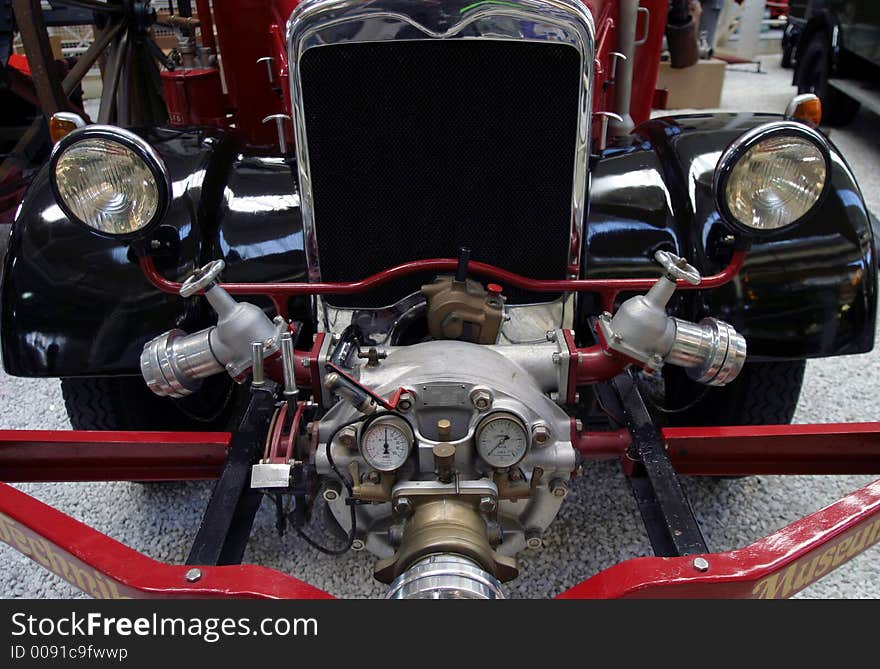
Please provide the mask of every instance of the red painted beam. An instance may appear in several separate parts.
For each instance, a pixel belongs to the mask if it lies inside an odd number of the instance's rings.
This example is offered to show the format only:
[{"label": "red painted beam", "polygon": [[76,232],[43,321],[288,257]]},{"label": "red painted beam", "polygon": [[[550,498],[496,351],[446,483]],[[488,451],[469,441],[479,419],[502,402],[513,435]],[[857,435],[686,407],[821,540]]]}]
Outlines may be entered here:
[{"label": "red painted beam", "polygon": [[12,482],[35,481],[100,481],[121,480],[144,481],[212,479],[218,477],[225,461],[231,434],[215,432],[176,432],[0,430],[0,481]]},{"label": "red painted beam", "polygon": [[253,565],[213,566],[197,567],[167,564],[152,559],[8,485],[0,483],[0,541],[4,542],[91,596],[97,598],[274,598],[311,599],[331,598],[329,594],[295,578],[274,570]]},{"label": "red painted beam", "polygon": [[880,479],[818,511],[744,548],[723,553],[670,558],[635,558],[613,566],[558,595],[561,599],[615,598],[788,598],[880,541]]},{"label": "red painted beam", "polygon": [[845,474],[880,474],[880,423],[847,423],[841,424],[713,427],[705,428],[664,428],[663,433],[669,456],[679,473],[690,475],[808,474],[840,475]]},{"label": "red painted beam", "polygon": [[[664,428],[662,432],[668,454],[678,473],[684,475],[711,475],[720,476],[788,474],[832,475],[855,474],[880,474],[880,423],[749,426],[690,428]],[[573,446],[587,461],[622,458],[631,442],[631,436],[627,430],[604,432],[572,432]]]}]

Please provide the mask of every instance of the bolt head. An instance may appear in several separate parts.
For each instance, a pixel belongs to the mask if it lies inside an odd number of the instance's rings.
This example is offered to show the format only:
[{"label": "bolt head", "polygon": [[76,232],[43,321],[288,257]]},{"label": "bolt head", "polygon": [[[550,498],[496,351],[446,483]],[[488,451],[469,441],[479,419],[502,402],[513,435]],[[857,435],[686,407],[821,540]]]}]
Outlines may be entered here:
[{"label": "bolt head", "polygon": [[550,430],[545,424],[538,424],[533,427],[532,434],[532,438],[535,444],[540,445],[544,445],[548,443],[550,439]]},{"label": "bolt head", "polygon": [[693,565],[697,571],[704,572],[708,571],[710,566],[709,561],[702,557],[694,558]]},{"label": "bolt head", "polygon": [[555,330],[550,330],[546,332],[546,337],[547,341],[552,342],[558,341],[557,340],[557,334]]},{"label": "bolt head", "polygon": [[482,412],[487,410],[492,406],[493,398],[492,394],[487,389],[475,389],[471,394],[471,400],[474,406],[477,410]]},{"label": "bolt head", "polygon": [[494,511],[496,507],[496,502],[491,496],[485,496],[480,498],[480,510],[488,513]]},{"label": "bolt head", "polygon": [[526,540],[526,544],[529,549],[536,550],[541,550],[544,546],[543,539],[539,532],[531,532],[527,534]]},{"label": "bolt head", "polygon": [[560,498],[564,498],[568,493],[568,484],[564,481],[560,479],[555,479],[550,485],[550,490],[552,494],[556,497]]},{"label": "bolt head", "polygon": [[338,499],[339,494],[335,489],[329,488],[324,490],[323,495],[324,499],[328,502],[332,502]]},{"label": "bolt head", "polygon": [[402,411],[407,411],[411,410],[414,404],[414,397],[408,393],[403,393],[400,398],[397,405],[397,408]]},{"label": "bolt head", "polygon": [[342,431],[339,437],[339,440],[342,445],[350,448],[354,446],[355,440],[356,435],[354,430],[349,427]]},{"label": "bolt head", "polygon": [[352,542],[351,549],[355,551],[362,551],[365,547],[365,542],[359,539],[356,539]]},{"label": "bolt head", "polygon": [[195,583],[202,579],[202,571],[197,568],[193,568],[188,570],[185,574],[185,580],[190,583]]},{"label": "bolt head", "polygon": [[394,504],[394,511],[399,514],[404,515],[409,514],[412,509],[412,504],[408,497],[401,497],[396,500]]},{"label": "bolt head", "polygon": [[554,352],[552,355],[552,361],[554,365],[558,365],[561,364],[561,354],[558,352]]}]

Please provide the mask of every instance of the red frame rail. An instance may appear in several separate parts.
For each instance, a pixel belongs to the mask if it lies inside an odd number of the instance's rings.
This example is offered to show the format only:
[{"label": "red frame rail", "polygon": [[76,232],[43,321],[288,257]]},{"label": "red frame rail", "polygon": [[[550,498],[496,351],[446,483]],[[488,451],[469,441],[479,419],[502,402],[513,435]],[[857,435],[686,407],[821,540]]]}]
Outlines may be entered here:
[{"label": "red frame rail", "polygon": [[[692,598],[789,597],[880,541],[880,479],[810,515],[744,548],[715,554],[669,558],[635,558],[610,567],[562,593],[560,598],[661,597]],[[0,539],[93,597],[182,597],[329,598],[328,594],[300,580],[277,571],[253,565],[191,567],[158,562],[4,483],[0,483]],[[13,481],[209,478],[219,473],[231,436],[226,433],[93,432],[0,431],[0,480]],[[662,433],[678,473],[701,474],[744,473],[880,473],[880,423],[668,429]],[[573,433],[575,447],[588,459],[626,458],[628,439],[621,433]]]}]

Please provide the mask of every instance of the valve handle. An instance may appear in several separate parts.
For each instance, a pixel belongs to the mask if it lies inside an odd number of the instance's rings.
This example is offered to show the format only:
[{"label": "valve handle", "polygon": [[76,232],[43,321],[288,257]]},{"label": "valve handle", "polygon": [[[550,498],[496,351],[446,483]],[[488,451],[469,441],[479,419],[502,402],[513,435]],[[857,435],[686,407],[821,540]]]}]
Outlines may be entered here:
[{"label": "valve handle", "polygon": [[225,262],[221,259],[213,261],[198,269],[182,284],[179,293],[182,297],[190,297],[200,292],[209,288],[216,283],[217,278],[225,267]]},{"label": "valve handle", "polygon": [[667,251],[660,250],[655,253],[655,260],[662,265],[668,278],[675,280],[683,280],[692,285],[700,285],[702,278],[698,270],[688,263],[685,259]]}]

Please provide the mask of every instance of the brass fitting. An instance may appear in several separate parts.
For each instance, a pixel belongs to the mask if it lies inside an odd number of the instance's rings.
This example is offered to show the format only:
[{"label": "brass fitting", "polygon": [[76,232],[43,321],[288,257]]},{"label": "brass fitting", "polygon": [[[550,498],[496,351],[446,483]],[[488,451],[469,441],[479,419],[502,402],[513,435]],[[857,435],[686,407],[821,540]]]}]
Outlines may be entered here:
[{"label": "brass fitting", "polygon": [[500,555],[493,550],[489,541],[486,524],[478,509],[479,499],[471,500],[456,499],[443,497],[414,502],[411,516],[406,524],[399,549],[392,557],[381,560],[376,564],[374,575],[379,582],[389,583],[397,576],[421,558],[436,554],[454,554],[466,557],[503,582],[515,578],[518,574],[516,559]]}]

